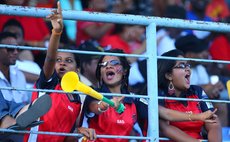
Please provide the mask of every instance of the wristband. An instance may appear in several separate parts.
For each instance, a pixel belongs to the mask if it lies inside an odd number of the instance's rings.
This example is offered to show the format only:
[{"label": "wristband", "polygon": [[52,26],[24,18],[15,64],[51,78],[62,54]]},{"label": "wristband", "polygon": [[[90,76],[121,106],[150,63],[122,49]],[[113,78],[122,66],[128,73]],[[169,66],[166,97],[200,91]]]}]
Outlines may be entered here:
[{"label": "wristband", "polygon": [[99,112],[103,112],[107,111],[108,108],[104,110],[102,110],[99,106],[102,102],[103,101],[99,101],[98,104],[98,110]]},{"label": "wristband", "polygon": [[58,36],[62,34],[62,30],[61,32],[57,32],[53,29],[52,28],[52,32],[54,35],[58,35]]}]

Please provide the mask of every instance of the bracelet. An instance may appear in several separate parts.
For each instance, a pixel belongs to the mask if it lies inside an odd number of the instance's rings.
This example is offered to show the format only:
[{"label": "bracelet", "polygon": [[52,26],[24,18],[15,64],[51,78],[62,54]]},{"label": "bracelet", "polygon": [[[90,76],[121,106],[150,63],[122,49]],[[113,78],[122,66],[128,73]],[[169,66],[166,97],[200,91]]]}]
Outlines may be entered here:
[{"label": "bracelet", "polygon": [[[98,108],[99,113],[100,112],[104,112],[107,111],[108,107],[107,109],[103,110],[99,107]],[[102,102],[102,101],[99,101],[98,103],[98,107]]]},{"label": "bracelet", "polygon": [[188,113],[188,119],[191,121],[193,121],[191,118],[192,113],[190,113],[192,112]]},{"label": "bracelet", "polygon": [[58,35],[58,36],[62,34],[62,30],[61,32],[57,32],[53,29],[52,28],[52,32],[54,35]]}]

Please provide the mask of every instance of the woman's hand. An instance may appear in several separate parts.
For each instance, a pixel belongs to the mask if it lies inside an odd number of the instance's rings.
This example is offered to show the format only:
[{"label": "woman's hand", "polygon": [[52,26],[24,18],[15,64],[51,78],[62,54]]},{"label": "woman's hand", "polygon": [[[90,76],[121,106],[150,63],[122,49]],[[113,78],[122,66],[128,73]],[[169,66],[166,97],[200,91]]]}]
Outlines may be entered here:
[{"label": "woman's hand", "polygon": [[117,110],[119,106],[123,101],[125,97],[126,96],[121,96],[123,97],[115,97],[111,100],[114,102],[114,109],[116,109]]},{"label": "woman's hand", "polygon": [[79,127],[78,129],[77,127],[77,133],[83,134],[84,136],[85,137],[87,138],[85,139],[92,140],[96,140],[96,134],[94,129],[90,128]]},{"label": "woman's hand", "polygon": [[217,118],[217,114],[216,116],[215,114],[217,110],[216,108],[214,111],[209,110],[199,114],[200,120],[211,123],[215,123],[215,118]]},{"label": "woman's hand", "polygon": [[56,33],[61,33],[63,29],[63,22],[62,11],[59,0],[57,3],[57,10],[52,10],[52,14],[48,15],[47,17],[50,21],[51,19],[51,22],[53,29]]}]

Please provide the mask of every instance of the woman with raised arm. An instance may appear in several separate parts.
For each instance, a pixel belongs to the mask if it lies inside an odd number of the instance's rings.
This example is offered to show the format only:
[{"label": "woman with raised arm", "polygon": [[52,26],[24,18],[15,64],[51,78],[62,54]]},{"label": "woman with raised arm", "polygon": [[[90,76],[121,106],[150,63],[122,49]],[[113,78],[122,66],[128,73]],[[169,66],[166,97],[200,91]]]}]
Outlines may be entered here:
[{"label": "woman with raised arm", "polygon": [[[62,12],[59,1],[57,4],[57,10],[53,10],[51,15],[46,17],[51,20],[52,26],[53,27],[47,52],[46,57],[43,68],[37,81],[35,85],[36,89],[47,89],[62,90],[60,85],[60,81],[64,74],[69,71],[73,71],[78,72],[80,66],[79,63],[79,59],[77,59],[73,53],[61,52],[57,52],[59,46],[59,42],[62,32],[63,26]],[[53,92],[49,94],[52,100],[52,105],[50,111],[39,119],[44,121],[44,124],[37,127],[32,128],[31,130],[36,131],[41,131],[69,133],[75,132],[80,133],[90,140],[93,140],[97,137],[93,129],[83,128],[82,127],[75,129],[76,125],[75,124],[78,117],[80,113],[81,108],[81,104],[79,96],[70,94]],[[73,137],[62,136],[54,135],[41,135],[31,134],[26,136],[25,141],[32,142],[60,142],[73,140]],[[33,92],[32,100],[42,95],[42,92]]]}]

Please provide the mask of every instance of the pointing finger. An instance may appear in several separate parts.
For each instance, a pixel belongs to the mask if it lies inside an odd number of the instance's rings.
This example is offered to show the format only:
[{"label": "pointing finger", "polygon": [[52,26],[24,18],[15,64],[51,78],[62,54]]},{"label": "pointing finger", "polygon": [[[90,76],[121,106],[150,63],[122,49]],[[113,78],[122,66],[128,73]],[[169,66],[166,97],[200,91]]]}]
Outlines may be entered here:
[{"label": "pointing finger", "polygon": [[59,0],[57,3],[57,12],[60,14],[62,14],[62,11],[61,6]]}]

